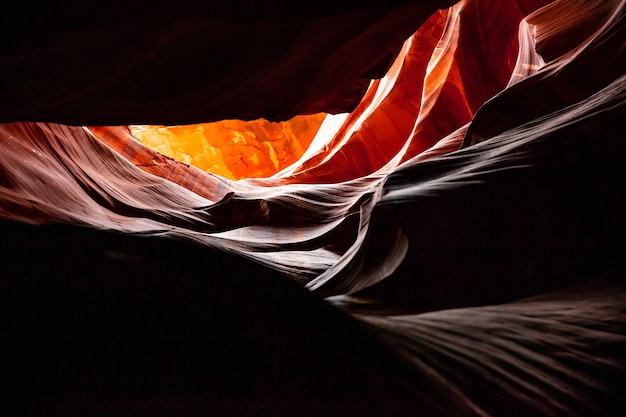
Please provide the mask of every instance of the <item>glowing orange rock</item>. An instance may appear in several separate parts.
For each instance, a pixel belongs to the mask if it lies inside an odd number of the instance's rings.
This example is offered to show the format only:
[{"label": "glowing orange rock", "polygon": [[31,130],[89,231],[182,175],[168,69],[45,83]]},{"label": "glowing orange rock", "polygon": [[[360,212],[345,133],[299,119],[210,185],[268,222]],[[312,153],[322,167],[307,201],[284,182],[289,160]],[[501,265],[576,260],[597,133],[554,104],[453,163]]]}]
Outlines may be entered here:
[{"label": "glowing orange rock", "polygon": [[177,126],[130,126],[132,134],[145,145],[165,155],[207,171],[232,179],[267,177],[285,168],[297,160],[309,146],[324,118],[324,113],[295,117],[289,121],[275,123],[262,119],[253,121],[227,120],[211,123]]},{"label": "glowing orange rock", "polygon": [[294,182],[339,182],[369,174],[379,169],[400,152],[413,128],[420,109],[424,75],[431,55],[443,30],[447,15],[447,10],[434,13],[405,44],[386,76],[379,80],[374,80],[358,107],[350,114],[327,146],[301,165],[294,174]]},{"label": "glowing orange rock", "polygon": [[[365,176],[416,157],[423,159],[436,153],[421,154],[436,146],[439,153],[459,148],[467,125],[482,105],[507,86],[515,69],[519,46],[518,29],[523,18],[549,0],[523,1],[504,7],[496,0],[474,1],[461,1],[451,9],[435,11],[404,44],[384,76],[371,82],[359,105],[342,119],[336,118],[337,127],[321,131],[312,148],[305,154],[324,118],[324,114],[296,117],[287,122],[271,123],[262,119],[250,122],[231,120],[199,125],[167,127],[133,127],[131,133],[145,145],[175,159],[230,179],[267,178],[282,170],[281,176],[263,181],[263,185],[291,183],[337,183]],[[451,134],[444,144],[437,143]]]}]

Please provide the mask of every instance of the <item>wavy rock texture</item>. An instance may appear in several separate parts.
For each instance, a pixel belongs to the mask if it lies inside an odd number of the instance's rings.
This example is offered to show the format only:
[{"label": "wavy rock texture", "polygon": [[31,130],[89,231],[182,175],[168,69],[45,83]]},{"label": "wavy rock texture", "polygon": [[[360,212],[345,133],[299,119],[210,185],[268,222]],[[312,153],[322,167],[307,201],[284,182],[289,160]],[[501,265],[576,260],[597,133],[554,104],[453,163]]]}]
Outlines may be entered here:
[{"label": "wavy rock texture", "polygon": [[[0,358],[9,387],[1,401],[11,415],[247,415],[620,416],[626,411],[626,357],[624,258],[626,224],[624,120],[626,105],[625,0],[463,1],[388,2],[382,5],[323,2],[302,11],[281,0],[245,9],[236,2],[217,2],[211,6],[183,0],[177,7],[96,1],[88,19],[85,8],[63,0],[16,12],[2,25],[8,44],[1,56],[0,124],[0,323]],[[319,112],[327,113],[309,146],[293,164],[255,178],[233,180],[167,157],[135,140],[129,124],[183,125],[228,119],[281,121]]]}]

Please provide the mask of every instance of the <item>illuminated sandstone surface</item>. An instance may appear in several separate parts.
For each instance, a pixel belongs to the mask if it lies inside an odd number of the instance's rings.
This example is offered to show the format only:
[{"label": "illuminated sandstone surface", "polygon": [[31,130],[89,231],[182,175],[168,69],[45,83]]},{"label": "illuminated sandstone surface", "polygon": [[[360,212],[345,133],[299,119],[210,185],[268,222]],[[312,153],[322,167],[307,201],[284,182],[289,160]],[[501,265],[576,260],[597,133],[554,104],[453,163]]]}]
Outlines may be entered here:
[{"label": "illuminated sandstone surface", "polygon": [[196,125],[174,126],[131,126],[131,131],[134,136],[147,146],[158,151],[162,154],[207,171],[232,179],[268,177],[292,164],[301,157],[310,144],[326,114],[318,114],[309,116],[298,116],[288,121],[274,123],[262,120],[248,122],[233,120]]},{"label": "illuminated sandstone surface", "polygon": [[[406,161],[430,149],[439,141],[470,122],[475,112],[493,95],[505,88],[520,68],[525,68],[527,77],[540,67],[533,61],[534,51],[521,49],[518,37],[527,35],[529,28],[519,34],[518,25],[533,5],[523,3],[505,6],[498,1],[486,2],[460,2],[451,9],[436,12],[405,42],[385,76],[372,82],[358,106],[343,119],[339,115],[335,131],[317,140],[322,144],[311,149],[308,157],[289,169],[288,182],[339,182],[372,174],[395,158]],[[204,170],[233,179],[268,177],[297,161],[313,139],[311,135],[322,120],[321,116],[301,116],[297,119],[279,124],[229,121],[185,127],[133,127],[132,132],[144,144],[166,155]],[[285,134],[291,138],[286,143],[302,144],[294,146],[280,146]],[[305,120],[311,121],[311,127],[303,125]]]},{"label": "illuminated sandstone surface", "polygon": [[[470,176],[452,167],[457,163],[469,163],[468,170],[489,170],[488,164],[517,166],[525,152],[514,147],[532,146],[521,140],[527,121],[555,132],[545,120],[568,127],[598,104],[618,100],[624,61],[620,62],[623,2],[586,2],[586,8],[577,9],[568,2],[555,2],[521,1],[503,11],[500,3],[466,1],[427,15],[423,8],[415,30],[400,44],[390,40],[382,67],[374,66],[381,77],[371,79],[360,103],[350,113],[304,116],[283,123],[227,121],[194,126],[157,128],[162,131],[192,131],[173,137],[177,143],[154,145],[161,153],[143,145],[131,135],[140,128],[22,124],[6,125],[4,164],[8,185],[42,177],[5,192],[4,217],[36,222],[57,220],[130,231],[144,231],[156,226],[145,219],[156,219],[176,228],[170,232],[185,236],[189,230],[178,226],[189,224],[206,231],[229,231],[218,237],[192,234],[194,240],[227,247],[277,269],[296,280],[328,294],[357,291],[386,278],[382,270],[398,268],[407,252],[407,240],[420,239],[419,234],[407,237],[407,227],[392,226],[383,238],[369,228],[370,219],[380,201],[412,202],[414,198],[402,193],[421,192],[422,187],[442,187]],[[347,273],[361,256],[365,238],[385,242],[389,265],[365,279],[361,266]],[[518,141],[499,157],[492,151],[484,162],[474,161],[471,145],[503,132]],[[450,177],[440,172],[439,181],[423,173],[427,185],[406,186],[415,173],[432,166],[421,162],[450,153]],[[191,157],[200,159],[212,151],[205,139],[196,135],[201,125],[214,140],[221,140],[221,167],[193,167]],[[299,152],[287,157],[287,146],[278,145],[281,135],[300,141]],[[16,162],[31,154],[50,159],[41,167]],[[388,24],[376,23],[374,32],[367,31],[356,39],[364,41]],[[553,13],[573,16],[556,29]],[[329,111],[341,102],[340,88],[329,95],[338,101],[324,109]],[[591,67],[602,64],[607,69],[590,77]],[[467,147],[463,158],[453,152]],[[49,182],[60,185],[50,194]],[[94,209],[94,219],[90,219],[88,206]],[[154,202],[149,194],[158,189]],[[21,193],[37,197],[24,199]]]}]

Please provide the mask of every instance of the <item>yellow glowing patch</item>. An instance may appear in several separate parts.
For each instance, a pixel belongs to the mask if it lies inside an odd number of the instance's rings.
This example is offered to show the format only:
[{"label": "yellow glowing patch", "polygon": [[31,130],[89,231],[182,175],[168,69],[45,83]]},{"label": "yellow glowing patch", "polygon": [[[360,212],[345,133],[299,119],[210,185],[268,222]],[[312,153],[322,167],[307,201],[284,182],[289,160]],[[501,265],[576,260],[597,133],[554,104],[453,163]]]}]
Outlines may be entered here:
[{"label": "yellow glowing patch", "polygon": [[268,177],[297,161],[307,149],[318,130],[326,114],[321,113],[307,116],[297,116],[288,121],[275,123],[262,119],[252,121],[226,120],[212,123],[178,126],[129,126],[134,137],[147,146],[162,154],[212,173],[233,179]]},{"label": "yellow glowing patch", "polygon": [[269,142],[264,142],[264,143],[268,148],[270,158],[273,164],[275,169],[278,171],[279,167],[279,161],[277,157],[276,152],[273,147]]}]

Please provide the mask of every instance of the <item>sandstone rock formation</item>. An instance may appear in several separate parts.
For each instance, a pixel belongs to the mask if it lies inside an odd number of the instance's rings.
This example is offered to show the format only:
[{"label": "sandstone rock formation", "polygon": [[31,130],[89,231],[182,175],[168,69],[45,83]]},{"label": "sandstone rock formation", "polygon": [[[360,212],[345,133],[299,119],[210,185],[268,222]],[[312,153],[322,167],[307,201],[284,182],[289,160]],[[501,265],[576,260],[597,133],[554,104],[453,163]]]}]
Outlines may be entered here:
[{"label": "sandstone rock formation", "polygon": [[[366,2],[321,1],[310,7],[279,0],[243,7],[244,2],[177,2],[175,6],[98,0],[88,7],[59,0],[27,2],[2,16],[5,45],[0,57],[0,357],[9,387],[1,400],[9,415],[251,415],[618,416],[626,411],[625,311],[626,183],[624,132],[626,83],[625,0],[414,1]],[[237,141],[224,142],[229,135],[257,140],[239,159],[274,169],[210,172],[147,147],[132,135],[141,124],[169,131],[206,123],[227,136],[215,139],[237,159]],[[309,134],[292,165],[279,165],[278,146],[267,146],[287,130]]]}]

